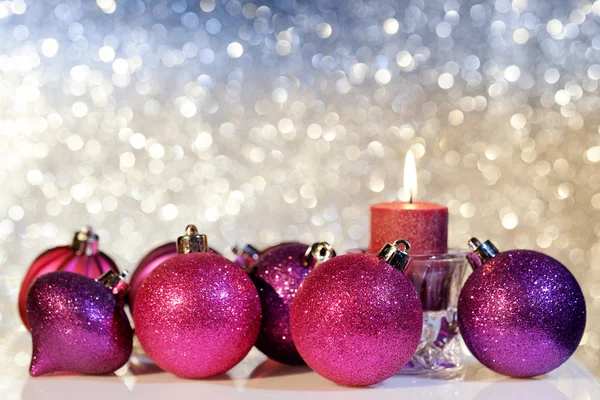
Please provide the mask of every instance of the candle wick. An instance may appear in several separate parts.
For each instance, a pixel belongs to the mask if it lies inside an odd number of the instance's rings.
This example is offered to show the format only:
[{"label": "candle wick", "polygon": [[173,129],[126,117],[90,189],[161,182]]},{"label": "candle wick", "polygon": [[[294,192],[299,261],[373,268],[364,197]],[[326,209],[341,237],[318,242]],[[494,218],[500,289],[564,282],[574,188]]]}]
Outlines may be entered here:
[{"label": "candle wick", "polygon": [[413,201],[413,191],[411,188],[410,192],[410,196],[409,201],[412,205]]}]

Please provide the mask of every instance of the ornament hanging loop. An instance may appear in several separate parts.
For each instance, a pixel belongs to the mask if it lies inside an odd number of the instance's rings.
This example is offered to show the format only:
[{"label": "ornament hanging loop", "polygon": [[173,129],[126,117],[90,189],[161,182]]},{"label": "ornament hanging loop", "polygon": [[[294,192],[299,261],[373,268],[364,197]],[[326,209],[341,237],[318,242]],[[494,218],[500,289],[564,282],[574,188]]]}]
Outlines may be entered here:
[{"label": "ornament hanging loop", "polygon": [[205,252],[209,251],[206,234],[199,234],[197,229],[195,225],[191,224],[186,227],[186,231],[185,235],[178,238],[177,241],[177,254],[185,254],[199,252]]},{"label": "ornament hanging loop", "polygon": [[109,270],[95,280],[100,283],[105,287],[111,290],[112,294],[120,298],[122,298],[129,290],[129,286],[124,279],[128,275],[128,271],[125,270],[120,274],[114,271]]},{"label": "ornament hanging loop", "polygon": [[489,260],[497,255],[499,251],[491,241],[487,240],[482,244],[478,239],[473,237],[468,241],[468,245],[471,251],[467,256],[467,260],[471,265],[474,270],[480,267]]},{"label": "ornament hanging loop", "polygon": [[[407,267],[410,261],[409,253],[411,246],[409,242],[403,239],[398,239],[392,244],[386,244],[381,250],[378,254],[377,257],[381,259],[400,271],[404,271]],[[402,245],[404,249],[400,247]]]},{"label": "ornament hanging loop", "polygon": [[336,256],[336,252],[330,244],[326,242],[318,242],[308,247],[305,253],[304,258],[304,265],[309,268],[312,268]]},{"label": "ornament hanging loop", "polygon": [[79,231],[75,233],[71,247],[75,251],[77,255],[85,255],[89,256],[94,255],[98,253],[98,245],[99,239],[98,235],[94,233],[93,228],[89,226],[85,226]]}]

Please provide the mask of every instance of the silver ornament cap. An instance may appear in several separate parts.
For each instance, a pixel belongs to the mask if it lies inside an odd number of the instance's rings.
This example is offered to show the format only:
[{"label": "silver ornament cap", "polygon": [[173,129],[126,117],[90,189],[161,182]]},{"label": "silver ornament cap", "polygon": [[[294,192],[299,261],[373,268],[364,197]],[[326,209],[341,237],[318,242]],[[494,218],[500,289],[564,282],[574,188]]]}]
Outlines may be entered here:
[{"label": "silver ornament cap", "polygon": [[257,249],[253,246],[249,244],[248,244],[244,246],[235,245],[231,247],[231,251],[236,255],[238,256],[247,257],[255,261],[259,258],[260,253],[258,249]]},{"label": "silver ornament cap", "polygon": [[468,245],[471,251],[467,256],[467,259],[474,270],[480,267],[492,258],[493,258],[500,252],[493,243],[488,240],[482,243],[478,239],[474,237],[468,241]]},{"label": "silver ornament cap", "polygon": [[[409,242],[403,239],[397,239],[393,244],[387,243],[381,250],[378,254],[377,257],[381,259],[400,271],[404,271],[407,267],[410,261],[409,251],[411,247]],[[401,245],[403,249],[400,247]]]},{"label": "silver ornament cap", "polygon": [[112,270],[108,270],[95,280],[102,284],[106,288],[111,290],[112,294],[120,298],[122,298],[129,290],[130,286],[126,283],[125,278],[128,274],[128,271],[124,270],[123,272],[119,273]]},{"label": "silver ornament cap", "polygon": [[199,233],[195,225],[191,224],[186,227],[185,234],[177,239],[177,254],[184,254],[200,252],[209,252],[206,235]]},{"label": "silver ornament cap", "polygon": [[322,263],[336,256],[336,252],[330,244],[326,242],[317,242],[308,247],[306,251],[304,256],[305,260],[304,262],[305,266],[309,268],[313,268]]},{"label": "silver ornament cap", "polygon": [[99,236],[94,232],[92,227],[86,226],[79,231],[75,232],[71,247],[75,251],[77,255],[85,255],[89,256],[97,254],[99,250],[98,251]]}]

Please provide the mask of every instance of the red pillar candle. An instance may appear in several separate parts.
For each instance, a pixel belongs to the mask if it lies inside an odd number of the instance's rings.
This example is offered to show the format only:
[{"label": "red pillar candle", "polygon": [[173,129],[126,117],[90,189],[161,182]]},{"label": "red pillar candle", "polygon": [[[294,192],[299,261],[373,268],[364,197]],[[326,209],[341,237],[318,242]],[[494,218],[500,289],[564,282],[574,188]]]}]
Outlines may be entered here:
[{"label": "red pillar candle", "polygon": [[442,254],[447,252],[448,248],[447,240],[448,232],[448,208],[439,204],[424,202],[388,202],[375,204],[370,207],[371,219],[371,232],[369,253],[377,253],[387,243],[391,243],[400,238],[407,240],[411,244],[410,255],[425,254]]},{"label": "red pillar candle", "polygon": [[448,227],[448,208],[439,204],[424,202],[412,202],[417,192],[417,177],[415,159],[410,150],[406,157],[404,169],[404,188],[409,202],[391,202],[375,204],[370,207],[371,219],[371,232],[369,252],[377,254],[386,243],[391,243],[400,238],[407,240],[411,246],[410,255],[424,254],[442,254],[447,253],[448,247],[447,243]]}]

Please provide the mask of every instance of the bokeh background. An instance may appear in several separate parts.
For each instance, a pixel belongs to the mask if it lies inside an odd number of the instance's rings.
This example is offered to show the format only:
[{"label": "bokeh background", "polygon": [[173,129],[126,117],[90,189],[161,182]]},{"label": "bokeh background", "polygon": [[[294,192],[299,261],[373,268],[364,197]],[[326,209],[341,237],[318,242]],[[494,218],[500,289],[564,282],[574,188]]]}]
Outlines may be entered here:
[{"label": "bokeh background", "polygon": [[410,148],[418,159],[419,198],[449,205],[451,245],[463,247],[472,235],[491,239],[501,248],[530,248],[548,253],[567,265],[581,283],[588,302],[588,328],[575,358],[600,376],[600,96],[600,2],[553,0],[444,1],[350,0],[277,1],[1,0],[0,15],[0,361],[13,376],[25,373],[30,354],[30,338],[16,314],[19,285],[29,263],[45,248],[70,242],[74,231],[89,223],[101,236],[101,249],[113,256],[122,268],[131,270],[148,249],[179,236],[190,221],[199,225],[217,250],[238,242],[264,246],[286,240],[327,240],[341,250],[367,245],[369,233],[368,204],[403,198],[402,168],[405,154]]}]

